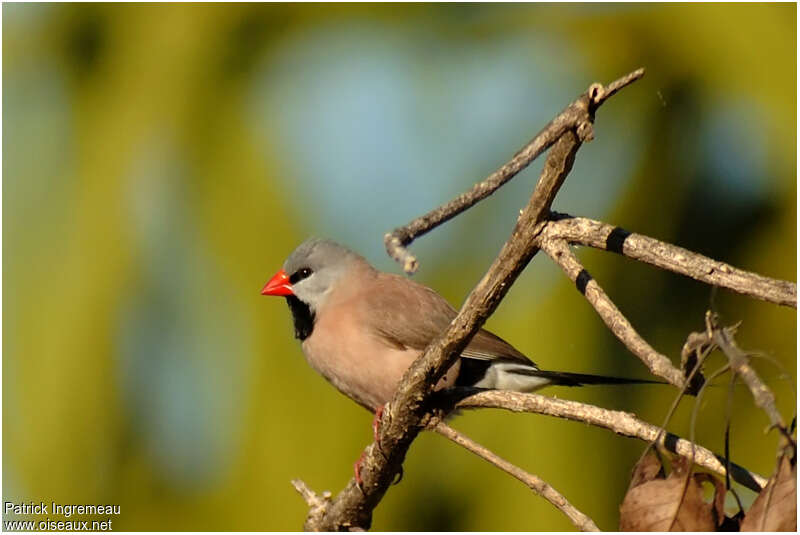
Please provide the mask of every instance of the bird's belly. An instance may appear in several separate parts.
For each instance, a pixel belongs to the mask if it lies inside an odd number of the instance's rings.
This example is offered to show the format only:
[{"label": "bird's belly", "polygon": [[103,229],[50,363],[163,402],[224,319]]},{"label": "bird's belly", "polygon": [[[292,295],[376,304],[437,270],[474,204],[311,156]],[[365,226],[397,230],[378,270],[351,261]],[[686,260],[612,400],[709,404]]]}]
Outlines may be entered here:
[{"label": "bird's belly", "polygon": [[[363,336],[359,337],[337,336],[335,340],[327,340],[323,337],[317,337],[319,331],[315,330],[314,334],[305,340],[302,345],[305,356],[310,365],[344,394],[368,409],[374,411],[391,399],[401,378],[407,369],[420,354],[417,350],[394,348],[378,343],[373,339]],[[458,372],[457,362],[440,381],[436,389],[453,385]]]}]

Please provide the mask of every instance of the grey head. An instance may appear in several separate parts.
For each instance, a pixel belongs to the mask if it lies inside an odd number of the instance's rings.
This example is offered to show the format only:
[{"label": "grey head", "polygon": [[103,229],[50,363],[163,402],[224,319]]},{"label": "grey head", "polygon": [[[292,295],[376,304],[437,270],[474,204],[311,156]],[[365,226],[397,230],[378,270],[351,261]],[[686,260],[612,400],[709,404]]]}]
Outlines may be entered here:
[{"label": "grey head", "polygon": [[330,240],[315,238],[311,238],[299,245],[290,255],[285,262],[283,268],[289,279],[294,296],[304,304],[309,307],[312,314],[316,313],[324,304],[335,286],[355,263],[362,263],[368,265],[364,258],[347,248]]}]

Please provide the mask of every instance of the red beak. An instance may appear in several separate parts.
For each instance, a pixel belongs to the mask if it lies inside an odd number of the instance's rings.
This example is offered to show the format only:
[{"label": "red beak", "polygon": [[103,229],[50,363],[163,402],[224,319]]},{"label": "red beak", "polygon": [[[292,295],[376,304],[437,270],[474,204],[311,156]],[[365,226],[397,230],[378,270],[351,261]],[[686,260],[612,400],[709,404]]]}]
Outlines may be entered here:
[{"label": "red beak", "polygon": [[261,292],[262,295],[279,296],[290,296],[294,295],[288,276],[282,268],[267,282]]}]

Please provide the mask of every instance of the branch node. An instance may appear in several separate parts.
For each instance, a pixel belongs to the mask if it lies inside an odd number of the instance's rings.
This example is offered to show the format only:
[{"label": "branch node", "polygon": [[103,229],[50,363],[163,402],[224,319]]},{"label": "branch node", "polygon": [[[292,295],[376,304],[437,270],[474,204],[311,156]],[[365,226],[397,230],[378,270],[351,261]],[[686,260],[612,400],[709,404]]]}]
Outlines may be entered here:
[{"label": "branch node", "polygon": [[405,272],[410,275],[417,271],[418,266],[418,262],[415,256],[406,248],[402,239],[395,234],[401,232],[399,229],[392,233],[387,233],[384,237],[384,242],[386,250],[390,257],[402,264]]},{"label": "branch node", "polygon": [[327,511],[328,507],[332,500],[332,495],[330,491],[325,491],[320,495],[317,494],[306,485],[305,482],[299,479],[295,479],[290,481],[295,489],[301,496],[309,507],[307,518],[305,525],[305,529],[311,531],[320,531],[322,527],[322,522]]},{"label": "branch node", "polygon": [[[395,229],[383,238],[389,256],[403,265],[404,271],[409,274],[415,272],[418,266],[417,259],[406,249],[413,241],[431,230],[455,217],[475,204],[489,196],[523,170],[534,160],[546,150],[552,146],[568,132],[575,132],[580,142],[592,141],[594,135],[592,124],[595,111],[609,98],[618,91],[643,76],[645,69],[638,69],[605,86],[598,83],[591,84],[588,89],[560,113],[506,163],[481,182],[477,183],[468,191],[401,227]],[[555,187],[553,194],[559,189]]]},{"label": "branch node", "polygon": [[597,105],[603,100],[605,93],[605,87],[601,84],[596,82],[591,84],[587,91],[587,94],[593,105]]},{"label": "branch node", "polygon": [[578,126],[576,132],[581,142],[588,142],[594,140],[594,133],[592,123],[589,121],[582,121]]}]

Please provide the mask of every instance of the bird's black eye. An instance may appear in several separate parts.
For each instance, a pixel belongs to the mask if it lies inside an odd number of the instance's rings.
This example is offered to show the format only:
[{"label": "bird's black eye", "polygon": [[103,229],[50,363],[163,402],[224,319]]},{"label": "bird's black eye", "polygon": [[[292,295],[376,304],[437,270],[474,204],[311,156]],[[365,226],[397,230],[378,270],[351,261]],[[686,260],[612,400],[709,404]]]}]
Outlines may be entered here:
[{"label": "bird's black eye", "polygon": [[290,284],[294,284],[300,281],[309,277],[313,272],[313,270],[307,267],[299,269],[289,277]]}]

